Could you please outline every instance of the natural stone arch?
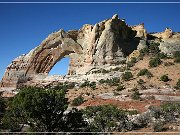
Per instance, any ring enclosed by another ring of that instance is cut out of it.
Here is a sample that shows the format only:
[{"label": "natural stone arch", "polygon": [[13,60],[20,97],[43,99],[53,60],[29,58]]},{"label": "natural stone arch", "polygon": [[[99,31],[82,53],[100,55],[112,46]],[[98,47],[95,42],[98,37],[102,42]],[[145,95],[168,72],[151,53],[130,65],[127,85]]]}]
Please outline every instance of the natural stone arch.
[{"label": "natural stone arch", "polygon": [[137,31],[128,26],[124,21],[118,18],[118,15],[114,15],[112,18],[105,20],[94,25],[86,24],[81,29],[77,30],[73,30],[66,32],[62,30],[51,34],[37,47],[28,53],[17,58],[8,66],[2,81],[0,87],[15,87],[21,83],[25,83],[31,80],[30,83],[36,80],[36,76],[47,75],[53,66],[60,60],[67,55],[69,55],[70,59],[69,69],[68,74],[77,76],[86,75],[93,69],[108,68],[111,66],[120,66],[127,56],[133,52],[137,47],[141,38],[136,36]]},{"label": "natural stone arch", "polygon": [[64,57],[72,53],[82,54],[82,46],[72,39],[70,35],[61,29],[60,31],[50,34],[40,45],[29,52],[28,54],[19,56],[19,57],[12,61],[12,63],[8,66],[4,76],[1,83],[1,87],[6,87],[10,86],[12,87],[16,87],[18,83],[23,83],[29,80],[32,80],[36,75],[41,74],[48,75],[48,74],[54,65]]}]

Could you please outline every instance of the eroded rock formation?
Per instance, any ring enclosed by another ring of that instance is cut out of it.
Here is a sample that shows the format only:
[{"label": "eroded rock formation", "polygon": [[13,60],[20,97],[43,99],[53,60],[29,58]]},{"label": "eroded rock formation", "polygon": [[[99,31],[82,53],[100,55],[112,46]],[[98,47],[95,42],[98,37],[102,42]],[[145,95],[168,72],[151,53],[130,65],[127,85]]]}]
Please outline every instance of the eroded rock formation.
[{"label": "eroded rock formation", "polygon": [[[125,21],[118,18],[118,15],[115,15],[110,19],[105,20],[94,25],[87,24],[83,26],[80,30],[73,30],[65,32],[64,30],[60,30],[57,32],[50,34],[40,45],[29,52],[28,54],[20,56],[14,60],[12,62],[7,68],[5,73],[1,82],[1,87],[12,87],[16,88],[20,84],[32,81],[37,79],[42,79],[46,77],[54,65],[64,57],[70,57],[69,71],[68,75],[85,75],[94,69],[105,68],[111,66],[117,66],[121,65],[121,61],[125,60],[127,56],[137,49],[141,49],[146,46],[147,36],[147,32],[143,24],[138,25],[134,26],[128,26]],[[168,40],[166,43],[173,43],[169,39],[173,37],[171,29],[167,29],[164,33],[155,34],[151,35],[157,38],[162,38]],[[161,50],[165,50],[164,45],[162,43]],[[177,38],[177,46],[179,46],[179,38]]]}]

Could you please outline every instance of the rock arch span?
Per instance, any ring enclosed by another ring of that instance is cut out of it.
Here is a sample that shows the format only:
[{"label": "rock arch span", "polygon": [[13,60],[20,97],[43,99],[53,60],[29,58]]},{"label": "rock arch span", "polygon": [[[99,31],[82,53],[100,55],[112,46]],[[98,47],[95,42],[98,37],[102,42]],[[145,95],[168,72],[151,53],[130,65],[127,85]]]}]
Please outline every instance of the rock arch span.
[{"label": "rock arch span", "polygon": [[[77,75],[79,74],[84,75],[93,69],[103,68],[113,66],[119,66],[122,61],[132,52],[137,48],[140,39],[144,39],[144,37],[136,37],[137,30],[132,30],[132,28],[125,23],[125,21],[118,18],[118,15],[115,15],[111,18],[103,21],[95,24],[96,25],[85,24],[81,29],[68,31],[66,32],[62,30],[51,34],[37,47],[30,51],[28,54],[20,56],[14,60],[12,62],[7,68],[4,76],[1,82],[1,87],[14,87],[16,88],[19,83],[25,83],[30,80],[32,80],[38,75],[47,75],[53,66],[60,60],[64,57],[68,55],[70,58],[69,71],[69,75]],[[146,34],[144,32],[143,36]]]},{"label": "rock arch span", "polygon": [[6,86],[17,87],[18,82],[19,83],[24,83],[29,80],[33,80],[34,76],[39,74],[43,75],[47,75],[55,64],[59,61],[64,57],[72,53],[82,54],[82,48],[80,44],[79,44],[70,37],[65,31],[61,30],[59,31],[51,34],[37,47],[32,50],[27,54],[26,55],[22,55],[12,61],[12,62],[7,68],[4,76],[1,83],[1,87],[8,87]]}]

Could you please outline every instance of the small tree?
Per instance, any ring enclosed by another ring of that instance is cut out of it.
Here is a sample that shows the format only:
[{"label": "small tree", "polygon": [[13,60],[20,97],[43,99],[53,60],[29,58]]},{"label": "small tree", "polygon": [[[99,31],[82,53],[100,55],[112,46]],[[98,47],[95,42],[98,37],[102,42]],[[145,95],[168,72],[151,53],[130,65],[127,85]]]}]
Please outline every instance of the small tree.
[{"label": "small tree", "polygon": [[[80,126],[71,127],[74,125],[73,117],[74,117],[79,118],[80,114],[81,113],[76,110],[74,110],[70,111],[70,114],[65,112],[68,106],[67,98],[65,98],[65,92],[64,90],[60,90],[50,89],[45,90],[41,88],[35,88],[29,87],[31,88],[25,88],[20,91],[14,98],[11,103],[10,102],[9,108],[3,119],[4,122],[11,131],[20,131],[24,124],[25,124],[29,125],[32,131],[40,132],[44,132],[75,131],[81,131],[86,124],[82,119],[78,120],[77,124],[79,123],[82,127],[82,128],[76,128]],[[77,112],[79,114],[78,117],[76,117]]]}]

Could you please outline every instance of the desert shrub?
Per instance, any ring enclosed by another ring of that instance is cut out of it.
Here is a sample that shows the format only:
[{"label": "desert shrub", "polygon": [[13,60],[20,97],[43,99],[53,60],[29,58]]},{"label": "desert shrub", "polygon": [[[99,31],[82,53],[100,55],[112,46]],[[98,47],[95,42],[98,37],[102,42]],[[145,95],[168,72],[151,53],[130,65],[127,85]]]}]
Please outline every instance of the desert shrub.
[{"label": "desert shrub", "polygon": [[174,62],[179,63],[180,63],[180,51],[176,51],[178,52],[175,52],[173,56],[174,58]]},{"label": "desert shrub", "polygon": [[161,59],[163,59],[167,58],[167,55],[163,53],[158,53],[157,56],[158,57]]},{"label": "desert shrub", "polygon": [[82,95],[80,95],[72,101],[72,105],[74,106],[78,106],[85,102],[84,97],[83,99]]},{"label": "desert shrub", "polygon": [[120,83],[116,89],[116,91],[121,91],[125,89],[126,88],[122,85]]},{"label": "desert shrub", "polygon": [[136,57],[132,57],[131,60],[132,63],[136,63],[137,62],[137,58]]},{"label": "desert shrub", "polygon": [[149,62],[149,66],[152,67],[156,67],[162,63],[163,62],[159,59],[161,58],[156,57],[154,58],[152,58]]},{"label": "desert shrub", "polygon": [[98,81],[100,82],[98,83],[102,84],[106,83],[106,80],[102,79]]},{"label": "desert shrub", "polygon": [[116,96],[121,95],[119,93],[115,92],[113,92],[114,96]]},{"label": "desert shrub", "polygon": [[180,89],[180,79],[178,79],[178,80],[175,87],[176,89]]},{"label": "desert shrub", "polygon": [[154,54],[158,54],[160,52],[159,47],[159,43],[151,43],[149,46],[149,52]]},{"label": "desert shrub", "polygon": [[2,119],[6,111],[7,103],[5,102],[7,102],[2,96],[2,92],[0,92],[0,132],[3,126],[2,121]]},{"label": "desert shrub", "polygon": [[154,132],[158,132],[163,131],[164,122],[161,120],[160,119],[156,120],[156,121],[152,123],[152,128]]},{"label": "desert shrub", "polygon": [[134,115],[139,114],[139,111],[135,110],[126,110],[126,113],[129,115]]},{"label": "desert shrub", "polygon": [[124,72],[126,69],[127,68],[123,66],[121,67],[120,67],[119,71],[122,72]]},{"label": "desert shrub", "polygon": [[138,91],[138,89],[139,88],[135,87],[130,90],[132,91]]},{"label": "desert shrub", "polygon": [[166,75],[162,75],[160,78],[160,80],[164,82],[168,82],[170,80],[168,76]]},{"label": "desert shrub", "polygon": [[110,71],[103,69],[102,68],[101,73],[106,74],[104,73],[109,73]]},{"label": "desert shrub", "polygon": [[69,86],[65,83],[59,83],[55,86],[49,86],[49,88],[53,88],[54,89],[67,91],[68,87]]},{"label": "desert shrub", "polygon": [[69,82],[66,84],[68,89],[73,89],[75,86],[75,82]]},{"label": "desert shrub", "polygon": [[109,105],[103,105],[101,106],[88,106],[84,111],[84,115],[85,119],[89,120],[89,127],[91,132],[108,132],[123,131],[132,130],[133,128],[133,126],[128,119],[126,111],[123,110],[116,107],[117,106]]},{"label": "desert shrub", "polygon": [[116,77],[113,78],[104,80],[105,79],[101,79],[99,82],[102,84],[107,84],[111,86],[117,86],[119,84],[120,80],[120,78]]},{"label": "desert shrub", "polygon": [[138,60],[134,57],[132,57],[130,61],[127,62],[127,67],[133,67],[137,61]]},{"label": "desert shrub", "polygon": [[149,78],[153,76],[151,72],[147,69],[141,69],[137,75],[138,76],[144,76],[145,75]]},{"label": "desert shrub", "polygon": [[127,67],[132,67],[136,64],[130,61],[127,62]]},{"label": "desert shrub", "polygon": [[123,60],[118,63],[120,64],[126,64],[126,60]]},{"label": "desert shrub", "polygon": [[139,97],[143,94],[139,93],[139,91],[137,90],[133,92],[131,96],[132,99],[137,100],[141,99],[141,97]]},{"label": "desert shrub", "polygon": [[180,118],[180,103],[178,102],[164,102],[166,103],[162,103],[160,107],[162,111],[162,114],[165,119],[166,122],[175,122],[176,120],[176,118]]},{"label": "desert shrub", "polygon": [[147,125],[151,122],[151,118],[152,118],[150,113],[145,113],[141,114],[136,118],[136,122],[134,123],[134,127],[137,128],[142,128],[147,127]]},{"label": "desert shrub", "polygon": [[92,74],[102,73],[105,74],[111,72],[108,70],[104,69],[100,69],[98,70],[92,71]]},{"label": "desert shrub", "polygon": [[128,81],[132,78],[133,78],[133,76],[131,72],[127,71],[122,74],[122,78],[123,80]]},{"label": "desert shrub", "polygon": [[175,64],[171,62],[164,62],[164,66],[170,66]]},{"label": "desert shrub", "polygon": [[149,106],[149,108],[147,108],[151,111],[152,117],[153,117],[157,119],[159,119],[161,117],[162,113],[161,109],[160,108],[160,107],[153,106]]},{"label": "desert shrub", "polygon": [[145,83],[144,80],[140,79],[136,82],[139,84],[140,84],[140,85]]},{"label": "desert shrub", "polygon": [[140,56],[138,57],[142,57],[149,53],[149,51],[147,47],[140,50]]},{"label": "desert shrub", "polygon": [[89,87],[94,90],[96,89],[96,82],[91,82],[86,80],[85,82],[80,85],[81,88],[85,87]]},{"label": "desert shrub", "polygon": [[80,86],[81,88],[89,86],[89,83],[91,83],[87,80],[83,82]]},{"label": "desert shrub", "polygon": [[96,82],[91,82],[89,85],[91,89],[95,90],[96,88]]}]

